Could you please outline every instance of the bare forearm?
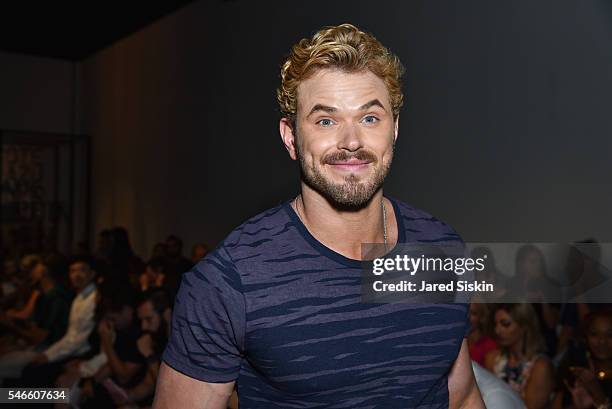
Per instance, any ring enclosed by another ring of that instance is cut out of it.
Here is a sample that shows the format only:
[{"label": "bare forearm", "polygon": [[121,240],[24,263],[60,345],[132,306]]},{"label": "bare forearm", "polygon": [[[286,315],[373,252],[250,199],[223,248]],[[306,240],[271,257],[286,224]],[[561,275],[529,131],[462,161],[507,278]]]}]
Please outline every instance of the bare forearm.
[{"label": "bare forearm", "polygon": [[[479,389],[474,381],[470,390],[465,398],[463,402],[459,402],[459,406],[457,406],[457,409],[487,409],[482,398]],[[449,409],[454,409],[453,405]]]},{"label": "bare forearm", "polygon": [[128,403],[135,403],[140,401],[154,394],[155,388],[155,379],[149,372],[142,381],[137,385],[131,389],[127,392],[128,396]]},{"label": "bare forearm", "polygon": [[449,409],[486,409],[474,377],[466,339],[464,339],[457,357],[449,374],[448,382],[449,396]]}]

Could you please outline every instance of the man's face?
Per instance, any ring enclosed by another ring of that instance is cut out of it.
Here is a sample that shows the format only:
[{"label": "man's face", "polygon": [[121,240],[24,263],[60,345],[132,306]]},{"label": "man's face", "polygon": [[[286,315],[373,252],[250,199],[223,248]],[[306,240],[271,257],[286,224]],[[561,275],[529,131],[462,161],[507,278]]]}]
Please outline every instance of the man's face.
[{"label": "man's face", "polygon": [[94,276],[94,272],[86,263],[80,262],[76,262],[71,264],[69,270],[69,274],[70,282],[77,292],[81,291],[83,289],[93,281]]},{"label": "man's face", "polygon": [[182,250],[179,242],[175,240],[171,239],[166,241],[166,252],[168,256],[173,257],[179,257],[181,254],[181,250]]},{"label": "man's face", "polygon": [[132,324],[133,316],[133,308],[129,306],[124,306],[118,311],[110,311],[106,313],[105,318],[114,324],[115,329],[120,330],[124,330],[128,328]]},{"label": "man's face", "polygon": [[37,263],[32,269],[30,273],[32,284],[36,285],[39,284],[42,279],[45,275],[47,271],[47,267],[42,263]]},{"label": "man's face", "polygon": [[138,317],[141,322],[141,327],[142,331],[147,332],[156,333],[159,331],[161,323],[161,317],[154,308],[152,303],[150,301],[146,301],[139,306],[137,311]]},{"label": "man's face", "polygon": [[292,138],[287,138],[283,132],[283,124],[281,120],[281,133],[292,158],[299,160],[303,182],[339,207],[359,208],[365,206],[382,184],[389,170],[393,155],[393,149],[397,134],[397,121],[394,121],[388,91],[383,81],[369,71],[354,73],[325,69],[317,72],[298,86],[298,109],[295,127],[289,134]]}]

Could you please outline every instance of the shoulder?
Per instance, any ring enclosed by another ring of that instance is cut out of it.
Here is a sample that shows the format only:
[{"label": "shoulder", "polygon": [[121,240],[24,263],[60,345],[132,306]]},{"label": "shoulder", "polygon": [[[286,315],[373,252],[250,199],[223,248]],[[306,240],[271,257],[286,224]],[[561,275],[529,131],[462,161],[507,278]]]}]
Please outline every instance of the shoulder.
[{"label": "shoulder", "polygon": [[448,224],[425,211],[409,204],[396,199],[389,198],[399,212],[396,216],[398,219],[398,224],[405,229],[407,241],[430,242],[462,242],[460,235]]},{"label": "shoulder", "polygon": [[545,354],[540,354],[533,358],[532,374],[540,373],[544,374],[552,372],[553,368],[551,360]]},{"label": "shoulder", "polygon": [[255,257],[264,256],[270,252],[272,247],[277,247],[279,240],[284,240],[284,234],[288,231],[291,220],[286,211],[283,203],[275,207],[262,212],[246,221],[232,231],[214,250],[209,253],[185,274],[183,280],[187,286],[191,286],[195,283],[200,281],[220,288],[229,286],[236,291],[242,291],[241,279],[238,267],[245,262],[252,262]]},{"label": "shoulder", "polygon": [[532,366],[528,371],[525,387],[530,391],[543,391],[552,389],[554,386],[555,380],[555,375],[551,360],[547,357],[543,355],[534,358]]},{"label": "shoulder", "polygon": [[287,228],[288,224],[293,222],[292,221],[286,210],[286,203],[283,203],[262,212],[250,218],[234,229],[223,241],[219,246],[229,253],[236,253],[239,249],[250,248],[255,248],[259,245],[278,238]]}]

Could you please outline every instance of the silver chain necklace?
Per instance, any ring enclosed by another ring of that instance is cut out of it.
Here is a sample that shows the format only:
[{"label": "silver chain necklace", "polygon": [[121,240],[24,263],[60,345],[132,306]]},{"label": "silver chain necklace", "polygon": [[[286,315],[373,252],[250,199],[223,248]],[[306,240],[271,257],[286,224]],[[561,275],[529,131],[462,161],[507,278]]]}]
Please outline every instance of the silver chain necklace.
[{"label": "silver chain necklace", "polygon": [[[381,205],[383,221],[383,236],[385,248],[387,247],[388,239],[387,224],[387,220],[386,209],[384,205],[384,198],[385,197],[381,198]],[[306,225],[304,220],[300,213],[298,206],[298,200],[299,194],[294,200],[294,204],[298,218],[301,220],[304,225]]]}]

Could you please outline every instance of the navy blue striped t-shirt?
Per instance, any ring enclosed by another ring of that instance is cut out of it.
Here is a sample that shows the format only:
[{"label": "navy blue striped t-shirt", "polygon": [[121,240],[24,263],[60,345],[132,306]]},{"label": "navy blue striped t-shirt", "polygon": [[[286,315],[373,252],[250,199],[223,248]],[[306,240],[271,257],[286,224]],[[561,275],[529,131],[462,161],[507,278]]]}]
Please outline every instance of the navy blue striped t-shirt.
[{"label": "navy blue striped t-shirt", "polygon": [[[172,333],[162,359],[172,368],[192,378],[213,383],[236,381],[241,409],[270,408],[377,408],[428,409],[448,407],[448,373],[458,353],[469,326],[467,304],[365,303],[361,302],[361,262],[344,257],[321,244],[308,231],[297,216],[290,204],[286,202],[247,221],[231,233],[217,249],[184,274],[173,312]],[[462,241],[452,228],[426,213],[388,197],[392,202],[398,226],[398,243]]]}]

